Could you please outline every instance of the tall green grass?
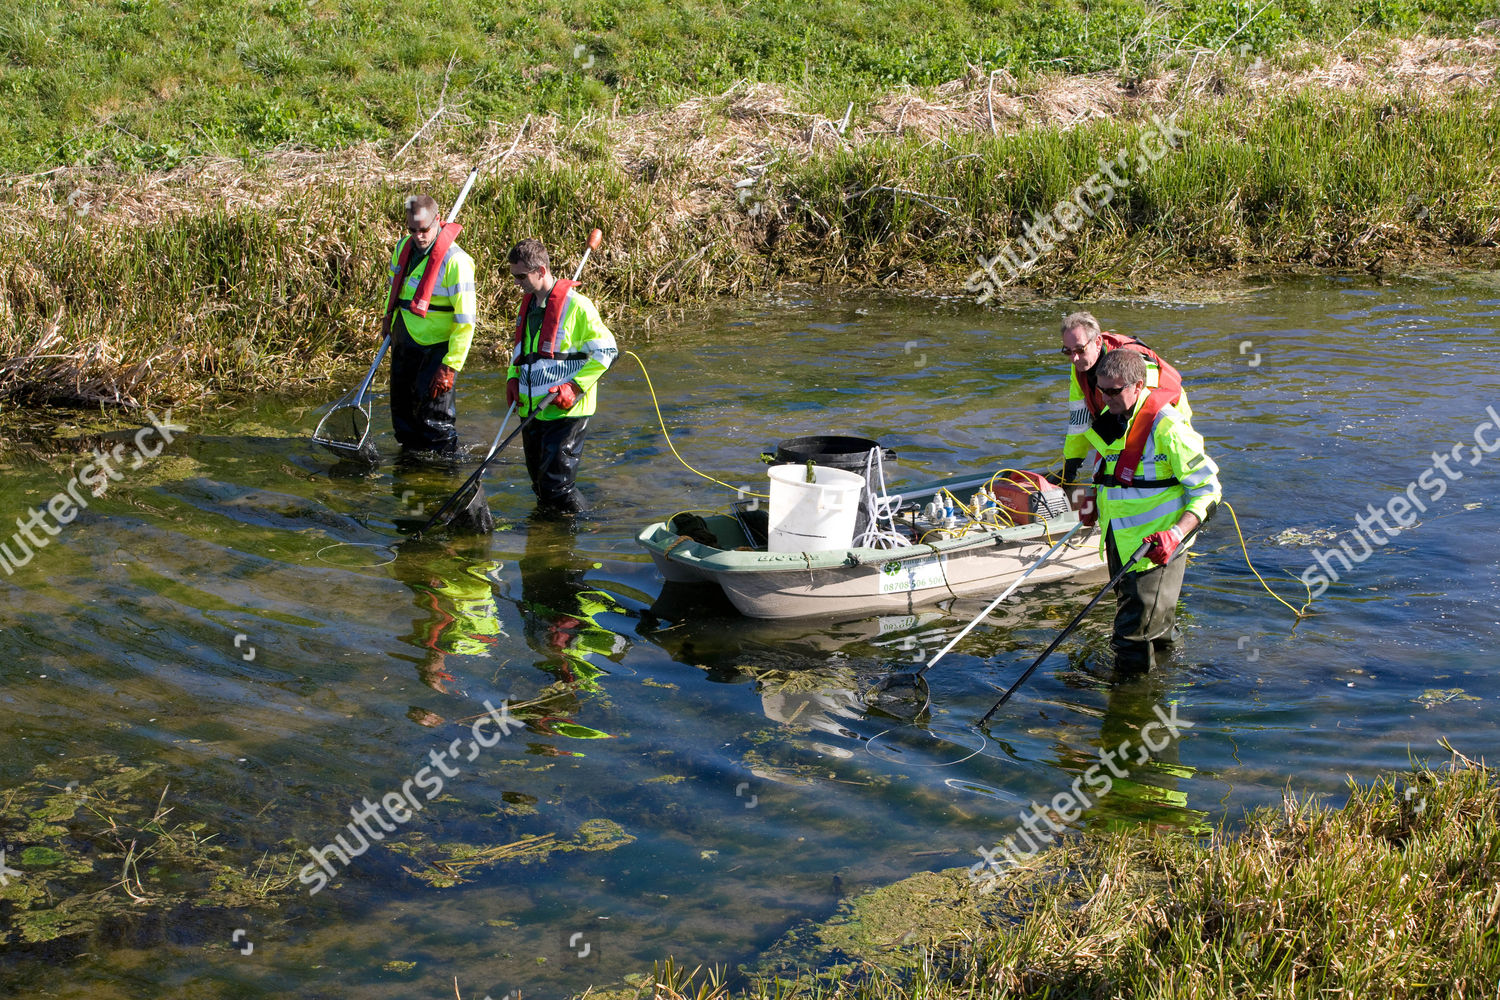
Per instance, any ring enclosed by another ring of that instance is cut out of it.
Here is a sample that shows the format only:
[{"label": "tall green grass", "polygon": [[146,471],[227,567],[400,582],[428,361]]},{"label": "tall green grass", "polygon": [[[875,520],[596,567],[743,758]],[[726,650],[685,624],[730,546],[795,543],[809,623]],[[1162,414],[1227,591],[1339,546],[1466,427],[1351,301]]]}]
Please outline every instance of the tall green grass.
[{"label": "tall green grass", "polygon": [[63,163],[112,163],[127,169],[161,169],[195,154],[246,155],[283,144],[327,150],[366,140],[402,142],[435,107],[448,60],[455,60],[448,98],[478,123],[513,120],[534,111],[632,110],[723,91],[740,78],[797,87],[828,114],[899,85],[931,86],[979,70],[1137,73],[1194,51],[1231,46],[1264,53],[1304,39],[1326,44],[1352,31],[1468,33],[1478,19],[1500,15],[1500,0],[1176,0],[1163,4],[1141,0],[833,0],[800,6],[765,0],[731,3],[720,0],[561,0],[552,4],[497,5],[479,0],[97,0],[36,0],[10,12],[0,30],[0,83],[7,109],[0,121],[0,171],[35,172]]},{"label": "tall green grass", "polygon": [[[1500,114],[1489,92],[1468,92],[1442,102],[1297,94],[1263,104],[1234,100],[1192,107],[1175,119],[1188,136],[1146,171],[1132,170],[1129,186],[1037,265],[1022,283],[1051,290],[1063,283],[1082,290],[1136,274],[1149,279],[1182,267],[1192,271],[1251,264],[1375,267],[1385,254],[1403,260],[1424,249],[1494,247],[1500,236],[1500,207],[1492,178],[1500,165]],[[1049,212],[1120,150],[1134,151],[1150,124],[1103,121],[1083,127],[1030,129],[1006,136],[967,135],[936,146],[894,140],[790,165],[773,182],[791,208],[772,252],[784,270],[798,273],[843,258],[855,272],[880,283],[921,278],[931,283],[956,282],[1017,237],[1036,212]]]},{"label": "tall green grass", "polygon": [[[735,198],[720,164],[696,164],[669,148],[656,150],[661,169],[640,173],[586,152],[558,167],[538,162],[517,175],[480,182],[465,208],[463,244],[476,259],[481,313],[476,364],[503,349],[516,303],[503,273],[507,248],[525,235],[543,238],[561,263],[575,259],[590,227],[602,226],[608,241],[591,265],[590,285],[627,339],[636,327],[634,308],[741,291],[791,278],[961,293],[966,277],[1016,235],[1035,212],[1048,212],[1119,149],[1132,147],[1148,124],[1104,120],[1069,130],[1038,129],[1000,136],[956,136],[944,145],[896,138],[807,157],[789,155],[767,172],[755,216]],[[0,263],[0,356],[17,357],[58,331],[43,353],[59,360],[7,370],[0,390],[67,397],[82,380],[116,381],[134,399],[306,385],[346,359],[374,350],[389,250],[400,231],[401,188],[378,186],[316,189],[274,210],[219,211],[128,228],[87,215],[40,223],[28,250]],[[1500,169],[1500,110],[1485,94],[1461,94],[1443,102],[1292,96],[1263,105],[1234,100],[1185,110],[1176,121],[1189,137],[1021,279],[1031,288],[1075,294],[1248,265],[1355,268],[1465,252],[1493,261],[1500,234],[1494,177]],[[687,223],[670,209],[683,189],[720,185],[723,197]]]}]

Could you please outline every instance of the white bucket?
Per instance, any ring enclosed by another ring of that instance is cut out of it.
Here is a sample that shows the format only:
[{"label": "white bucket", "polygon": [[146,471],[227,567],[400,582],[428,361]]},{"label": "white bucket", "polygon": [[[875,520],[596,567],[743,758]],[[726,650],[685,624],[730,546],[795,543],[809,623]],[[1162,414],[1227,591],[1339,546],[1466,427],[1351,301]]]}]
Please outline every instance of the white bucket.
[{"label": "white bucket", "polygon": [[808,467],[804,464],[772,466],[770,470],[768,550],[772,552],[808,552],[844,548],[851,545],[860,498],[865,485],[864,477],[855,473],[824,466],[812,466],[814,482],[807,482]]}]

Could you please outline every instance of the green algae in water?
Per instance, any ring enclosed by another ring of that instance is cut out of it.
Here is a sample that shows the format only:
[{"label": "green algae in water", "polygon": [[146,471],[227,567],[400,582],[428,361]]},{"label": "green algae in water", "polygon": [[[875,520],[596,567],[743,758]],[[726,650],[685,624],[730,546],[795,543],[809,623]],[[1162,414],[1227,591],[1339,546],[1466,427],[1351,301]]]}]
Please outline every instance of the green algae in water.
[{"label": "green algae in water", "polygon": [[193,821],[170,798],[170,786],[159,765],[129,766],[111,755],[71,759],[69,773],[90,775],[87,781],[70,781],[63,789],[45,766],[33,769],[30,778],[13,786],[0,804],[0,844],[7,852],[7,866],[21,873],[0,886],[0,903],[7,907],[10,919],[0,928],[0,945],[43,945],[83,938],[108,926],[113,934],[157,914],[206,913],[235,910],[269,918],[295,881],[295,849],[264,852],[220,843],[203,822]]},{"label": "green algae in water", "polygon": [[548,723],[545,731],[558,735],[576,739],[606,739],[613,738],[611,734],[580,724],[569,722],[558,721]]},{"label": "green algae in water", "polygon": [[1411,700],[1430,710],[1438,705],[1451,703],[1457,701],[1478,701],[1482,699],[1469,694],[1462,688],[1453,688],[1449,689],[1426,689],[1419,697]]},{"label": "green algae in water", "polygon": [[588,851],[599,851],[612,850],[634,841],[636,837],[628,833],[617,823],[609,819],[599,818],[585,821],[579,826],[575,836],[574,844],[566,849]]},{"label": "green algae in water", "polygon": [[856,980],[873,968],[911,970],[922,963],[924,951],[949,940],[963,939],[979,928],[1010,923],[1014,917],[1001,897],[978,894],[963,868],[920,874],[845,901],[831,918],[818,923],[806,923],[785,934],[756,967],[747,970],[755,979],[788,979],[815,969],[814,979],[830,986]]},{"label": "green algae in water", "polygon": [[422,868],[402,867],[407,873],[435,888],[449,888],[471,881],[471,875],[503,862],[512,862],[524,865],[546,863],[554,854],[576,851],[595,852],[612,850],[634,841],[636,837],[612,820],[600,818],[585,821],[580,825],[571,841],[559,841],[554,833],[527,836],[511,843],[496,845],[475,845],[463,843],[424,844],[420,836],[409,841],[389,843],[389,848],[422,864]]}]

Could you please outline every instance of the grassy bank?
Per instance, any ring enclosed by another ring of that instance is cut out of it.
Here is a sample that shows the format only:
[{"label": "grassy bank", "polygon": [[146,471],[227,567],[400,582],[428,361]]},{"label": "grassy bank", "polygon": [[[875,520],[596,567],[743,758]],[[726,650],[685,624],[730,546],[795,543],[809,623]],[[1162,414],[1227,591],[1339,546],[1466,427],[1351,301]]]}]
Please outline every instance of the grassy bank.
[{"label": "grassy bank", "polygon": [[[934,105],[867,111],[860,137],[822,118],[805,130],[776,94],[757,89],[634,120],[602,120],[565,130],[554,118],[531,125],[503,174],[481,180],[464,211],[464,244],[476,259],[482,310],[475,364],[492,364],[501,355],[515,302],[509,283],[499,280],[507,247],[522,235],[540,235],[566,267],[595,224],[608,234],[587,279],[624,339],[640,341],[654,305],[803,281],[961,295],[981,256],[992,257],[1099,171],[1099,161],[1154,141],[1165,153],[1145,171],[1132,162],[1126,184],[1001,295],[1023,292],[1084,297],[1105,288],[1145,289],[1166,279],[1287,268],[1386,269],[1428,259],[1455,266],[1492,264],[1500,232],[1494,177],[1500,168],[1500,112],[1493,88],[1464,89],[1442,96],[1299,90],[1268,99],[1242,80],[1237,91],[1189,103],[1175,118],[1177,148],[1162,147],[1150,115],[1171,115],[1172,104],[1148,99],[1081,124],[1021,123],[1004,130],[944,127]],[[22,194],[38,202],[36,237],[0,271],[0,391],[19,398],[147,403],[216,393],[310,386],[374,352],[387,257],[410,180],[373,170],[361,184],[308,183],[268,168],[235,175],[218,207],[187,210],[202,173],[180,172],[137,199],[101,180],[71,207],[41,187]],[[953,108],[994,105],[983,84],[948,95]],[[421,184],[450,199],[467,159],[443,161],[451,184]],[[901,130],[878,131],[879,113],[904,118]]]},{"label": "grassy bank", "polygon": [[1144,831],[1095,834],[1040,854],[1007,874],[993,893],[979,894],[961,870],[927,875],[858,898],[825,923],[800,930],[770,954],[755,985],[734,992],[685,974],[681,965],[660,966],[638,986],[590,995],[601,1000],[692,997],[801,998],[808,1000],[969,1000],[975,998],[1381,997],[1386,999],[1492,997],[1500,972],[1500,787],[1493,772],[1456,755],[1451,769],[1395,776],[1352,789],[1342,809],[1288,798],[1282,809],[1255,813],[1239,834],[1214,836],[1208,843]]},{"label": "grassy bank", "polygon": [[739,80],[802,88],[813,107],[830,114],[899,86],[936,86],[969,71],[1085,73],[1107,70],[1136,75],[1227,46],[1261,55],[1306,39],[1328,44],[1359,28],[1378,34],[1467,34],[1475,21],[1500,14],[1493,0],[1277,0],[1183,0],[1165,5],[1136,0],[976,3],[959,0],[832,0],[814,5],[706,0],[598,0],[502,6],[471,0],[434,5],[411,0],[129,0],[40,0],[17,11],[0,31],[8,114],[0,122],[0,171],[32,172],[79,162],[161,170],[198,155],[241,155],[283,146],[333,150],[364,141],[401,143],[435,108],[450,64],[448,99],[459,114],[475,122],[516,121],[525,113],[637,110],[673,105],[698,94],[720,93]]}]

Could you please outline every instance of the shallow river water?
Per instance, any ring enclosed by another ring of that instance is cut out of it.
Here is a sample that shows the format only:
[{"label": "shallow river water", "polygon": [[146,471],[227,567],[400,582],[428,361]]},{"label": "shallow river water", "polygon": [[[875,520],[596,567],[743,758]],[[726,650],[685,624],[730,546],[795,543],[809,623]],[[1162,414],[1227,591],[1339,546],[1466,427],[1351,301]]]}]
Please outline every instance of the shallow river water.
[{"label": "shallow river water", "polygon": [[[882,671],[915,666],[984,606],[975,598],[901,617],[771,624],[744,620],[705,593],[667,593],[634,534],[678,509],[723,507],[734,495],[687,472],[665,447],[639,366],[624,356],[606,382],[584,466],[594,513],[572,528],[534,520],[518,447],[489,477],[494,537],[397,546],[404,525],[457,485],[441,471],[393,475],[387,418],[376,408],[386,462],[374,476],[341,476],[307,439],[319,414],[303,401],[174,414],[175,440],[98,496],[0,585],[0,793],[40,781],[95,803],[95,829],[107,829],[109,794],[196,828],[230,868],[280,858],[289,884],[260,898],[174,897],[172,864],[149,859],[94,888],[140,895],[135,912],[83,936],[0,950],[0,993],[52,997],[444,997],[561,997],[641,971],[668,954],[691,965],[749,963],[799,921],[828,915],[846,895],[921,870],[967,865],[1016,828],[1024,810],[1063,791],[1106,749],[1132,741],[1161,708],[1191,725],[1089,805],[1074,826],[1144,823],[1202,833],[1293,791],[1342,799],[1346,782],[1445,755],[1440,737],[1474,758],[1496,752],[1499,519],[1494,494],[1500,437],[1499,282],[1465,276],[1448,281],[1282,281],[1218,305],[1096,304],[1108,327],[1140,336],[1179,366],[1257,569],[1295,606],[1307,600],[1300,578],[1322,556],[1336,577],[1300,626],[1250,575],[1226,510],[1205,530],[1183,592],[1186,638],[1173,662],[1142,681],[1111,682],[1107,601],[982,732],[973,724],[1101,582],[1082,581],[1024,591],[933,670],[931,720],[914,727],[864,712],[854,692]],[[1055,307],[999,312],[951,302],[790,297],[713,309],[648,339],[615,331],[648,365],[677,449],[703,472],[758,490],[766,478],[758,453],[783,437],[854,433],[895,448],[891,484],[1010,466],[1056,465],[1067,413]],[[357,851],[349,811],[442,773],[443,790],[311,894],[293,871],[340,834]],[[98,438],[60,447],[13,443],[1,456],[0,507],[8,523],[63,490]],[[469,371],[460,379],[460,431],[487,442],[504,408],[504,373]],[[17,866],[18,821],[8,811],[9,881],[36,886],[66,860],[32,852]],[[485,748],[470,744],[473,721],[510,698],[524,723]],[[1426,511],[1386,508],[1411,526],[1392,536],[1357,520],[1397,496],[1420,499]],[[152,768],[143,780],[110,794],[103,775],[123,765]]]}]

